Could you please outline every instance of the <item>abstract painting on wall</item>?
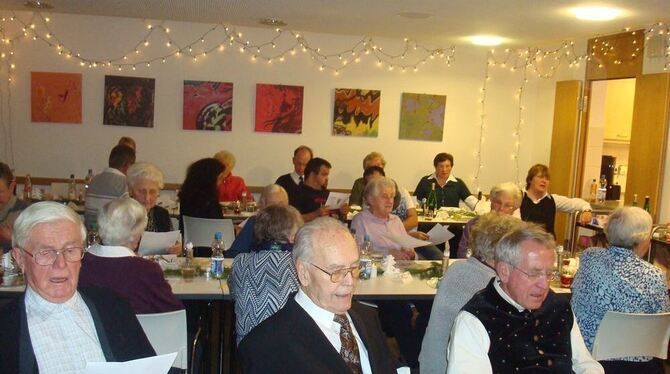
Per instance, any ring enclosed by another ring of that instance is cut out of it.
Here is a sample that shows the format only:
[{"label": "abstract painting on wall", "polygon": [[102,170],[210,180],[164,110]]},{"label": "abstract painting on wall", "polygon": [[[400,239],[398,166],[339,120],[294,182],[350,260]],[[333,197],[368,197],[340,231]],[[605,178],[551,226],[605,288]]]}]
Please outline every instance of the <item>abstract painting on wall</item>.
[{"label": "abstract painting on wall", "polygon": [[104,105],[103,124],[108,125],[130,126],[137,127],[153,127],[155,87],[155,79],[149,78],[128,77],[118,76],[105,76],[105,88]]},{"label": "abstract painting on wall", "polygon": [[256,102],[255,131],[260,132],[267,132],[290,133],[298,134],[302,133],[303,98],[304,90],[304,86],[295,86],[264,84],[256,84]]},{"label": "abstract painting on wall", "polygon": [[446,103],[446,95],[438,95],[407,93],[402,93],[399,131],[399,139],[403,139],[433,141],[442,141]]},{"label": "abstract painting on wall", "polygon": [[183,129],[196,130],[232,131],[233,90],[233,84],[222,82],[194,81],[184,81],[183,94]]},{"label": "abstract painting on wall", "polygon": [[335,89],[334,117],[333,118],[333,135],[339,135],[352,136],[377,137],[379,132],[379,124],[380,102],[381,92],[377,90],[351,89]]},{"label": "abstract painting on wall", "polygon": [[31,72],[31,122],[72,123],[82,123],[82,75],[69,73]]}]

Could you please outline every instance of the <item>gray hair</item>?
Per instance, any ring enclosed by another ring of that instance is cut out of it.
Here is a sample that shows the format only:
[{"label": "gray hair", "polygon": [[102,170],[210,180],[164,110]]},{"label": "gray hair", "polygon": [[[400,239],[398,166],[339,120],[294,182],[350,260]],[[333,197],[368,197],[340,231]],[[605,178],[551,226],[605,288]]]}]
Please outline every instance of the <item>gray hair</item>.
[{"label": "gray hair", "polygon": [[161,190],[164,186],[164,178],[163,174],[159,168],[152,164],[147,162],[134,163],[128,170],[127,173],[127,178],[129,186],[134,186],[138,183],[143,180],[147,180],[156,183]]},{"label": "gray hair", "polygon": [[254,234],[258,242],[267,242],[271,241],[284,242],[292,242],[297,231],[303,224],[303,220],[301,215],[294,207],[287,205],[272,205],[260,210],[256,216],[256,220],[254,224]]},{"label": "gray hair", "polygon": [[479,217],[474,225],[470,234],[471,238],[470,244],[472,248],[474,256],[486,262],[493,262],[495,258],[495,247],[503,236],[512,230],[522,222],[518,218],[508,215],[495,212],[491,212]]},{"label": "gray hair", "polygon": [[378,158],[380,159],[382,164],[381,167],[385,169],[386,163],[386,161],[383,156],[380,152],[379,152],[374,151],[365,156],[365,157],[363,161],[363,168],[364,170],[368,168],[369,167],[369,163]]},{"label": "gray hair", "polygon": [[70,208],[64,205],[54,202],[45,201],[35,203],[23,210],[14,223],[12,235],[12,243],[13,247],[23,248],[29,238],[31,232],[37,225],[65,220],[73,223],[78,227],[81,238],[81,243],[83,246],[86,236],[86,230],[80,216]]},{"label": "gray hair", "polygon": [[222,150],[218,152],[213,156],[216,159],[225,166],[225,170],[227,171],[231,171],[234,167],[236,163],[236,159],[234,155],[230,152],[226,150]]},{"label": "gray hair", "polygon": [[102,240],[103,244],[113,246],[125,246],[127,247],[141,236],[145,229],[147,224],[147,212],[143,206],[135,200],[129,197],[125,196],[120,198],[113,200],[104,205],[98,214],[99,234]]},{"label": "gray hair", "polygon": [[513,199],[514,203],[514,208],[515,210],[519,208],[521,204],[522,197],[522,193],[519,187],[515,184],[511,182],[504,182],[493,186],[490,191],[490,200],[496,199],[502,194],[506,194],[510,195]]},{"label": "gray hair", "polygon": [[389,178],[385,177],[381,178],[377,178],[368,182],[365,186],[363,197],[366,202],[368,198],[372,197],[376,197],[379,195],[381,188],[387,188],[393,190],[395,195],[396,187],[395,182]]},{"label": "gray hair", "polygon": [[333,218],[327,217],[320,217],[303,225],[297,232],[292,253],[293,261],[296,262],[301,261],[308,262],[312,260],[314,253],[318,248],[325,248],[329,246],[329,238],[336,237],[340,237],[344,236],[349,238],[353,243],[355,240],[347,228],[339,221]]},{"label": "gray hair", "polygon": [[640,243],[648,239],[651,235],[652,219],[649,213],[638,207],[621,207],[612,212],[609,217],[605,229],[605,234],[610,245],[625,248],[632,249]]},{"label": "gray hair", "polygon": [[274,195],[281,194],[283,199],[288,203],[288,195],[284,188],[276,184],[271,184],[266,186],[261,193],[258,204],[259,208],[264,208],[268,206],[268,203],[271,197],[274,197]]},{"label": "gray hair", "polygon": [[496,263],[503,262],[517,267],[523,258],[521,248],[521,244],[526,241],[532,241],[548,249],[553,251],[555,247],[555,242],[553,236],[545,231],[542,227],[536,224],[525,222],[521,222],[509,232],[500,239],[495,247],[495,259]]}]

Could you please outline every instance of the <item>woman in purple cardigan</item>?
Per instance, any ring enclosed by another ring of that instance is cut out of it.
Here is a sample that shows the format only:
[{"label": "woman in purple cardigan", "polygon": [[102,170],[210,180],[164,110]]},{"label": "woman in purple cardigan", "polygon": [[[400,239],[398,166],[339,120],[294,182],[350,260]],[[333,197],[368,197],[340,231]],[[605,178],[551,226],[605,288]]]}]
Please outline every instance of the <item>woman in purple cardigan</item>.
[{"label": "woman in purple cardigan", "polygon": [[136,256],[135,250],[144,231],[147,223],[147,214],[145,208],[131,197],[122,197],[106,204],[99,212],[98,217],[99,233],[103,244],[91,246],[83,258],[79,281],[80,286],[96,286],[110,289],[128,301],[136,314],[160,313],[184,309],[183,305],[173,294],[170,286],[164,278],[163,273],[159,265],[151,261]]}]

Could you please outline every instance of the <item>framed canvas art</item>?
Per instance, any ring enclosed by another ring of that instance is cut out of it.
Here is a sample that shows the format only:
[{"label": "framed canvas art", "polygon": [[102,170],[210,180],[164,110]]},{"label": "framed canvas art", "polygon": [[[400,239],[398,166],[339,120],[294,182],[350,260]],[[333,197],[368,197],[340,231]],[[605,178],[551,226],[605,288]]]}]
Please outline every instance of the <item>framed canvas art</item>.
[{"label": "framed canvas art", "polygon": [[62,123],[82,123],[82,75],[71,73],[31,72],[31,122]]},{"label": "framed canvas art", "polygon": [[302,133],[302,120],[303,98],[304,90],[303,86],[273,85],[275,84],[256,84],[256,90],[255,131],[260,132],[292,133],[297,134]]},{"label": "framed canvas art", "polygon": [[434,141],[442,141],[446,104],[446,95],[439,95],[408,93],[402,93],[399,132],[399,139]]},{"label": "framed canvas art", "polygon": [[380,102],[381,92],[377,90],[351,89],[345,89],[337,88],[335,92],[334,114],[333,121],[333,134],[337,135],[352,136],[377,137],[379,132],[379,124]]},{"label": "framed canvas art", "polygon": [[128,77],[120,76],[105,76],[105,86],[103,124],[110,125],[141,127],[153,128],[154,110],[155,84],[155,79],[149,78]]},{"label": "framed canvas art", "polygon": [[184,81],[183,94],[183,129],[194,130],[231,131],[232,127],[233,91],[233,84],[224,82],[194,81],[189,80]]}]

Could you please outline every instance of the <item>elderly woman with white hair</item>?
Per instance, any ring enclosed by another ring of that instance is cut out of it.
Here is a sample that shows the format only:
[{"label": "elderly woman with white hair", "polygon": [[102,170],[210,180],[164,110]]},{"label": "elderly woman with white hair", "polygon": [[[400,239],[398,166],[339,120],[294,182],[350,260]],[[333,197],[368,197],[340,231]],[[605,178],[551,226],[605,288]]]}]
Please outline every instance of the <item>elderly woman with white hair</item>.
[{"label": "elderly woman with white hair", "polygon": [[380,252],[385,255],[390,254],[395,258],[401,260],[410,260],[415,258],[416,254],[413,248],[402,248],[402,246],[390,239],[389,236],[404,236],[408,235],[402,222],[398,216],[391,214],[396,190],[395,183],[388,178],[384,177],[372,180],[366,185],[363,196],[367,206],[363,211],[355,216],[351,223],[351,228],[356,230],[356,238],[358,242],[362,242],[366,238],[371,241],[376,252]]},{"label": "elderly woman with white hair", "polygon": [[[645,210],[635,207],[623,207],[616,210],[610,215],[604,231],[609,243],[609,248],[590,248],[582,254],[579,268],[573,281],[571,304],[587,347],[591,350],[599,324],[607,311],[654,314],[670,311],[670,307],[665,274],[659,269],[642,259],[649,249],[651,241],[652,218]],[[626,357],[608,361],[600,361],[607,372],[626,373],[638,372],[651,373],[664,373],[662,363],[649,357]]]},{"label": "elderly woman with white hair", "polygon": [[419,358],[421,373],[434,373],[445,374],[447,366],[447,360],[446,353],[453,324],[457,314],[476,292],[486,287],[490,280],[496,275],[494,267],[495,246],[500,239],[523,221],[508,215],[493,211],[480,217],[472,228],[471,235],[472,255],[467,260],[458,262],[448,268],[441,282],[444,286],[439,288],[433,302],[430,318],[422,344]]},{"label": "elderly woman with white hair", "polygon": [[111,289],[128,301],[136,314],[159,313],[183,309],[183,305],[173,294],[170,286],[166,281],[159,265],[149,260],[136,256],[135,252],[147,222],[147,214],[143,206],[135,200],[128,197],[121,197],[106,204],[98,213],[99,233],[103,244],[91,246],[82,261],[82,269],[79,280],[79,285],[88,285]]},{"label": "elderly woman with white hair", "polygon": [[218,186],[219,201],[222,202],[241,201],[244,193],[247,201],[254,201],[253,196],[248,189],[243,178],[232,174],[232,171],[236,163],[236,158],[230,151],[223,150],[216,153],[214,156],[225,168],[223,182]]},{"label": "elderly woman with white hair", "polygon": [[[519,187],[515,184],[511,182],[505,182],[493,186],[490,191],[490,201],[491,211],[507,215],[513,215],[520,207],[522,199],[522,193]],[[467,258],[468,251],[471,244],[471,231],[478,219],[478,217],[467,222],[464,228],[457,252],[457,258]]]}]

